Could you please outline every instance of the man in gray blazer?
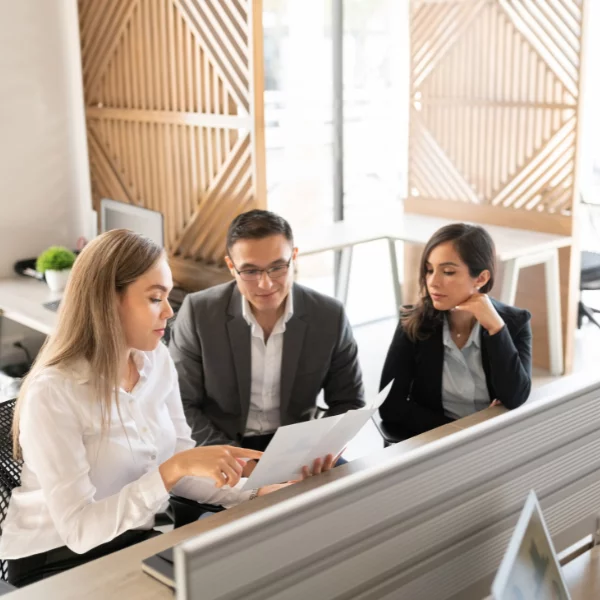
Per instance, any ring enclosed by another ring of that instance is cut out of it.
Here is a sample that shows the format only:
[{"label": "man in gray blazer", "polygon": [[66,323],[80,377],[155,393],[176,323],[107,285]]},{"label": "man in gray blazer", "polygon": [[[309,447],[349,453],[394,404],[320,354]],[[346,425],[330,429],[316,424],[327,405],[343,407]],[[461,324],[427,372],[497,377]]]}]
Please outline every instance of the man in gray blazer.
[{"label": "man in gray blazer", "polygon": [[188,295],[183,302],[172,331],[169,349],[177,370],[184,410],[197,445],[234,444],[264,451],[277,427],[307,420],[315,415],[317,395],[323,390],[329,416],[364,407],[364,394],[356,344],[342,305],[336,300],[293,282],[297,250],[294,246],[291,228],[284,219],[268,211],[254,210],[237,216],[228,230],[226,262],[236,281]]}]

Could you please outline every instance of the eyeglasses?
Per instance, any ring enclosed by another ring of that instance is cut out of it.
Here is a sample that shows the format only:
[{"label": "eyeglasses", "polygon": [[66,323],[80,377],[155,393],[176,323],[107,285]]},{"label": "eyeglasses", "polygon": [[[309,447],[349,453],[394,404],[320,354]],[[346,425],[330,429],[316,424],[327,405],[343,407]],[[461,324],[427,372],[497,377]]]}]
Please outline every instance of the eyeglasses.
[{"label": "eyeglasses", "polygon": [[264,273],[266,273],[270,279],[276,279],[284,277],[288,273],[292,258],[291,256],[286,264],[278,265],[264,269],[248,269],[240,271],[233,265],[235,270],[244,281],[257,281],[261,279]]}]

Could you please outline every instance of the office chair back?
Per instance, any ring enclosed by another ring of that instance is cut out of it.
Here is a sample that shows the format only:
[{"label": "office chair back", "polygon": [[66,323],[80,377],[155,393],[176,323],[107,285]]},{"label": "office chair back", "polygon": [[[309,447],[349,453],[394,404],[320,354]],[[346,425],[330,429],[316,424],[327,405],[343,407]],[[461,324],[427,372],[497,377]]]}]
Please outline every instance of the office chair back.
[{"label": "office chair back", "polygon": [[[580,287],[580,292],[594,290],[600,290],[600,252],[597,251],[597,244],[595,244],[595,251],[583,250],[581,254]],[[587,215],[589,223],[589,234],[592,239],[597,240],[600,233],[600,205],[593,203],[586,202],[582,195],[581,202],[583,210],[582,213]],[[584,317],[599,328],[600,322],[596,315],[600,314],[600,309],[585,304],[580,297],[578,308],[578,312],[577,327],[581,328]]]},{"label": "office chair back", "polygon": [[[12,399],[0,403],[0,523],[3,522],[7,512],[12,490],[20,485],[22,462],[14,459],[13,455],[12,432],[12,425],[16,399]],[[7,582],[7,562],[0,559],[0,578]]]}]

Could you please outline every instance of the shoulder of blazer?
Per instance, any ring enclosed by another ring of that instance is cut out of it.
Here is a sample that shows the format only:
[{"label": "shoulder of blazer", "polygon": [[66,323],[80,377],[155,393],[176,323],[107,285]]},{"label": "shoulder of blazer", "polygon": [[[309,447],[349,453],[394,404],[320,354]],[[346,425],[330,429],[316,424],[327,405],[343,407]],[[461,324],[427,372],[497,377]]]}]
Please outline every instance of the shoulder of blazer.
[{"label": "shoulder of blazer", "polygon": [[294,282],[292,290],[294,305],[294,315],[297,316],[305,315],[309,317],[311,316],[328,317],[333,319],[338,318],[340,314],[344,312],[343,304],[336,299]]},{"label": "shoulder of blazer", "polygon": [[531,314],[529,311],[505,304],[493,298],[491,300],[498,313],[506,324],[509,331],[513,334],[517,333],[531,320]]},{"label": "shoulder of blazer", "polygon": [[[191,305],[197,316],[214,318],[220,315],[223,319],[227,313],[233,296],[236,295],[241,298],[239,292],[237,292],[237,285],[235,281],[217,285],[198,292],[194,292],[187,295],[186,299]],[[240,314],[241,312],[241,304],[240,306]]]}]

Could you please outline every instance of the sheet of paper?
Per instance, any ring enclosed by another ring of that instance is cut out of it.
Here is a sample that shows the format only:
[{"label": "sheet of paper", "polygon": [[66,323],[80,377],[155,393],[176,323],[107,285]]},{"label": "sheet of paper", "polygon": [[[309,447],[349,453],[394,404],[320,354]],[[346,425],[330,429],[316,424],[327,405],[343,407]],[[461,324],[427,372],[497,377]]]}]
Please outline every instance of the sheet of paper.
[{"label": "sheet of paper", "polygon": [[323,418],[281,427],[276,432],[268,447],[244,486],[244,490],[257,488],[274,483],[280,483],[292,480],[304,465],[303,461],[312,446],[342,419],[344,415],[338,415],[333,417]]},{"label": "sheet of paper", "polygon": [[315,459],[331,454],[336,457],[359,432],[369,420],[376,410],[372,409],[362,409],[350,411],[344,414],[342,419],[319,441],[311,448],[305,456],[303,464],[312,465]]},{"label": "sheet of paper", "polygon": [[336,455],[354,438],[386,398],[393,383],[393,380],[371,401],[363,409],[350,411],[344,414],[280,427],[277,431],[259,462],[244,486],[244,490],[257,488],[267,485],[289,481],[300,478],[302,466],[311,466],[316,458],[323,457],[330,453]]},{"label": "sheet of paper", "polygon": [[378,410],[383,403],[387,397],[392,386],[394,382],[393,378],[377,395],[372,401],[366,403],[365,408],[361,410],[369,409]]}]

